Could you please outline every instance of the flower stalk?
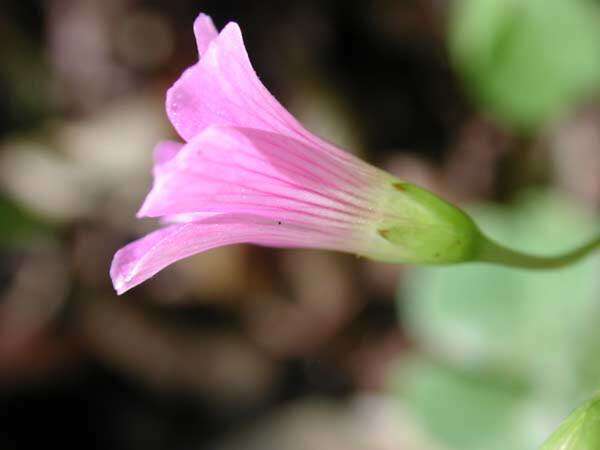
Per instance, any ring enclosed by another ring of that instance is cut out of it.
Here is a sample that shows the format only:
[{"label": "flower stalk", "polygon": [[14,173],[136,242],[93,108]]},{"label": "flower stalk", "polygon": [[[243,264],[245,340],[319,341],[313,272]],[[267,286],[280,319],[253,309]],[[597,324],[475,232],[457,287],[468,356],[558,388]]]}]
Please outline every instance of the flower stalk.
[{"label": "flower stalk", "polygon": [[575,249],[559,255],[551,256],[540,256],[519,252],[503,246],[493,241],[482,234],[480,238],[480,246],[474,260],[477,261],[497,264],[512,267],[530,269],[555,269],[562,268],[577,262],[600,248],[600,236],[593,240]]}]

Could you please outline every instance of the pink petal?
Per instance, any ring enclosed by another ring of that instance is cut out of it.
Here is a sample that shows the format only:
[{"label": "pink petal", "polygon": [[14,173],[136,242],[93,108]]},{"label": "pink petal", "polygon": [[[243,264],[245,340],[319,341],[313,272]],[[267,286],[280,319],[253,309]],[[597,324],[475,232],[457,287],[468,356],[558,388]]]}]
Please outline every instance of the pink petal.
[{"label": "pink petal", "polygon": [[158,143],[155,147],[154,152],[154,175],[157,176],[161,173],[163,168],[170,160],[174,158],[176,154],[180,151],[183,146],[183,144],[173,141],[163,141]]},{"label": "pink petal", "polygon": [[[156,180],[165,172],[169,162],[175,157],[184,146],[183,144],[173,141],[161,141],[155,147],[153,157],[154,161],[153,174]],[[165,224],[180,223],[188,222],[217,214],[215,213],[201,213],[195,212],[193,213],[185,213],[165,216],[161,217],[161,222]]]},{"label": "pink petal", "polygon": [[218,36],[218,32],[210,16],[201,13],[196,19],[194,23],[194,31],[199,57],[201,57],[206,51],[210,43]]},{"label": "pink petal", "polygon": [[169,225],[174,224],[191,222],[203,219],[214,216],[218,215],[221,213],[211,212],[195,212],[193,213],[185,213],[169,215],[161,216],[160,218],[160,222],[165,225]]},{"label": "pink petal", "polygon": [[265,215],[280,221],[300,221],[327,226],[352,227],[367,219],[377,198],[378,187],[385,189],[391,177],[355,157],[341,161],[325,152],[320,154],[306,144],[289,137],[258,130],[224,127],[213,127],[206,130],[187,144],[175,157],[155,171],[154,185],[137,216],[159,217],[202,212],[241,212]]},{"label": "pink petal", "polygon": [[117,293],[121,294],[151,277],[167,266],[179,260],[216,247],[239,243],[249,243],[277,247],[304,247],[309,248],[348,249],[347,236],[332,233],[308,227],[285,225],[260,217],[241,214],[227,214],[208,217],[194,222],[172,225],[154,232],[124,247],[115,254],[110,270],[110,274]]},{"label": "pink petal", "polygon": [[[218,36],[211,41],[199,62],[187,69],[168,91],[166,105],[167,113],[173,125],[184,140],[188,141],[208,127],[214,125],[236,126],[263,130],[283,134],[310,144],[317,149],[326,148],[343,159],[348,155],[309,132],[274,98],[259,80],[249,60],[244,44],[240,28],[236,23],[228,23]],[[197,20],[204,22],[206,18],[202,17]]]},{"label": "pink petal", "polygon": [[168,91],[166,106],[168,115],[175,128],[185,140],[189,140],[209,125],[233,125],[280,131],[288,128],[281,120],[286,120],[286,112],[259,82],[249,61],[238,25],[230,22],[210,44],[197,64],[186,70],[180,78]]}]

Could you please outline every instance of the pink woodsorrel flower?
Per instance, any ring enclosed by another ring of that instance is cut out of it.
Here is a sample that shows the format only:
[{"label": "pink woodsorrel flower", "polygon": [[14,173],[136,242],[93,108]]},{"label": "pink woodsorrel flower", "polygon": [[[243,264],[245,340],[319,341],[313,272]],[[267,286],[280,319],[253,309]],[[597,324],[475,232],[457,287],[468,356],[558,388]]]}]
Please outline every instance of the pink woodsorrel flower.
[{"label": "pink woodsorrel flower", "polygon": [[144,281],[175,261],[212,248],[237,243],[250,243],[268,246],[318,248],[348,252],[387,262],[452,263],[476,259],[526,266],[549,266],[557,262],[522,257],[484,240],[472,220],[461,211],[430,193],[411,184],[402,182],[310,133],[271,95],[258,79],[249,61],[238,25],[230,22],[219,34],[208,16],[201,14],[193,24],[200,60],[183,73],[167,93],[166,109],[172,124],[186,143],[162,142],[155,149],[154,185],[139,212],[138,217],[159,217],[168,225],[120,249],[114,257],[110,272],[116,291],[122,293]]},{"label": "pink woodsorrel flower", "polygon": [[212,248],[237,243],[250,243],[268,246],[318,248],[343,251],[387,261],[409,261],[414,259],[414,248],[393,244],[392,225],[413,222],[409,215],[419,207],[403,199],[410,186],[310,133],[273,97],[258,79],[249,61],[238,25],[230,22],[219,34],[208,16],[201,14],[193,24],[200,60],[183,73],[167,93],[166,110],[171,122],[186,143],[162,142],[155,149],[154,184],[137,217],[160,217],[169,225],[126,246],[115,254],[110,273],[116,290],[121,293],[142,282],[175,261]]}]

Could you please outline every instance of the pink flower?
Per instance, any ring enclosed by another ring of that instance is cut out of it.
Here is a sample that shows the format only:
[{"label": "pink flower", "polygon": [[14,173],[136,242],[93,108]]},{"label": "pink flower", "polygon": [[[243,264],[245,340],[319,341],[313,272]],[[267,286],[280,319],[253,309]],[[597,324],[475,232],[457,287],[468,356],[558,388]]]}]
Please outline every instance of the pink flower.
[{"label": "pink flower", "polygon": [[342,251],[386,261],[411,261],[413,249],[394,237],[398,234],[391,229],[410,222],[410,214],[424,214],[402,193],[410,186],[310,133],[271,95],[258,79],[249,61],[238,25],[231,22],[218,34],[209,16],[202,14],[195,21],[194,28],[200,60],[183,73],[167,93],[166,108],[172,124],[186,143],[162,142],[155,149],[154,184],[137,217],[159,217],[168,225],[126,246],[116,253],[110,271],[115,289],[120,294],[144,281],[175,261],[216,247],[239,243],[249,243],[267,246],[317,248]]}]

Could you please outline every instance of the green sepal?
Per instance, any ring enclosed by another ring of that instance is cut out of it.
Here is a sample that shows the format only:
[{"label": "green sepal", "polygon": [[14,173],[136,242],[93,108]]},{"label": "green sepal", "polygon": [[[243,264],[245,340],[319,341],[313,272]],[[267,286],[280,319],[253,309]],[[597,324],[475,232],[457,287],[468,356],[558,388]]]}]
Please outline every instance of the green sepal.
[{"label": "green sepal", "polygon": [[409,262],[421,264],[449,264],[471,260],[475,254],[480,237],[480,233],[471,218],[461,210],[426,190],[409,183],[393,183],[396,195],[390,197],[387,207],[391,210],[402,209],[404,214],[410,220],[382,223],[377,230],[380,236],[392,244],[402,248]]}]

